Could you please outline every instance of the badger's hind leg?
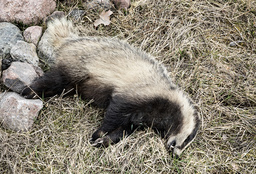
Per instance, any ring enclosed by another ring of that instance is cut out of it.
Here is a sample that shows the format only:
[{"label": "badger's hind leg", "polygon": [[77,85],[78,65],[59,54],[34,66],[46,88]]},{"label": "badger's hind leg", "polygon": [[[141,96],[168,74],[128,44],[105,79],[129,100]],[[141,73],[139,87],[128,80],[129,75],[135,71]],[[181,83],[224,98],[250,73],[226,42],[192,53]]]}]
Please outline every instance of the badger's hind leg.
[{"label": "badger's hind leg", "polygon": [[27,98],[32,98],[36,96],[41,97],[48,97],[52,96],[56,94],[60,94],[62,93],[64,89],[69,90],[71,89],[71,82],[67,75],[63,72],[61,68],[53,68],[45,73],[44,75],[34,80],[31,85],[22,90],[22,95]]}]

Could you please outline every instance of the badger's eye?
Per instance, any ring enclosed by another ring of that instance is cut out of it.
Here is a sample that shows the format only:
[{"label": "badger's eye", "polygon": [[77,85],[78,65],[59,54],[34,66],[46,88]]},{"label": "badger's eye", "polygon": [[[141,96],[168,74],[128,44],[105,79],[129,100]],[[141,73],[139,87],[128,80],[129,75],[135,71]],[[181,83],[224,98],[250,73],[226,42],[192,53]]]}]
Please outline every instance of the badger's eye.
[{"label": "badger's eye", "polygon": [[169,144],[169,148],[174,149],[174,148],[176,144],[176,140],[174,140]]}]

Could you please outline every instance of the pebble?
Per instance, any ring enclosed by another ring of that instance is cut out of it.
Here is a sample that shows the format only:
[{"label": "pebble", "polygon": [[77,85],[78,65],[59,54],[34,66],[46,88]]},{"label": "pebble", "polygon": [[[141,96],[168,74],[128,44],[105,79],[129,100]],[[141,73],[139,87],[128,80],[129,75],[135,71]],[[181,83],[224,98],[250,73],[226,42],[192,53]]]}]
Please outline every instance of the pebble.
[{"label": "pebble", "polygon": [[232,47],[234,47],[242,44],[243,43],[245,42],[243,41],[240,40],[236,41],[230,42],[229,46]]},{"label": "pebble", "polygon": [[32,27],[28,27],[23,33],[23,37],[24,36],[26,42],[31,43],[32,43],[36,46],[37,45],[39,40],[42,35],[42,27],[38,26],[30,26]]},{"label": "pebble", "polygon": [[117,8],[118,9],[123,9],[127,10],[129,8],[131,4],[131,0],[112,0],[115,5]]}]

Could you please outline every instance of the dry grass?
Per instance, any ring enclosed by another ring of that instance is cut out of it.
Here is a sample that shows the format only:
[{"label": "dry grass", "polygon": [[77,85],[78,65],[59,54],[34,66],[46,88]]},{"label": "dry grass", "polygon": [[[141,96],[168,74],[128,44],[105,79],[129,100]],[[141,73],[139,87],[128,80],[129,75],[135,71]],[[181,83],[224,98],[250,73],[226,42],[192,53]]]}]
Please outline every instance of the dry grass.
[{"label": "dry grass", "polygon": [[[196,139],[183,154],[181,160],[172,159],[166,150],[162,140],[152,130],[138,131],[117,144],[105,149],[99,149],[91,147],[88,141],[93,131],[100,125],[104,111],[93,108],[87,103],[75,96],[71,98],[53,98],[45,102],[45,107],[30,131],[23,133],[16,133],[0,128],[0,173],[256,173],[256,51],[256,1],[228,0],[218,0],[196,1],[186,0],[181,1],[175,0],[134,0],[127,15],[116,11],[112,16],[112,25],[105,27],[101,26],[97,30],[93,29],[92,21],[97,18],[97,11],[87,11],[86,15],[79,23],[82,33],[90,35],[112,36],[124,39],[150,53],[165,64],[174,80],[198,103],[199,111],[202,120],[202,124],[198,135]],[[73,0],[71,4],[65,6],[58,2],[59,9],[67,11],[77,7],[81,7],[81,2]],[[237,46],[231,47],[230,42],[240,41]]]}]

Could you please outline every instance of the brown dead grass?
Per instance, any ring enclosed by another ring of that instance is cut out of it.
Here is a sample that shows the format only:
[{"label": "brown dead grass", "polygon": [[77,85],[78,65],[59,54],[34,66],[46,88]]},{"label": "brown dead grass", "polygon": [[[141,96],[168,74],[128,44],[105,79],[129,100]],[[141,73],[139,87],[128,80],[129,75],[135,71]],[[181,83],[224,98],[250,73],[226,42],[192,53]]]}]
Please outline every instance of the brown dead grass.
[{"label": "brown dead grass", "polygon": [[[165,64],[174,80],[198,103],[199,111],[202,121],[200,130],[196,139],[183,154],[181,160],[172,159],[166,150],[162,140],[152,130],[138,131],[121,141],[121,142],[106,149],[98,149],[90,146],[89,139],[94,130],[100,125],[104,111],[93,108],[87,103],[75,96],[71,98],[53,98],[46,102],[43,110],[30,131],[22,133],[11,132],[2,128],[0,130],[0,173],[256,173],[256,51],[256,1],[209,0],[205,1],[175,0],[135,0],[126,15],[121,12],[115,12],[111,17],[112,24],[106,27],[100,26],[96,31],[93,27],[93,22],[97,17],[99,12],[91,10],[77,23],[84,35],[92,35],[109,36],[124,39],[138,47],[149,52]],[[82,2],[73,0],[68,6],[58,2],[59,9],[63,9],[68,12],[77,7],[81,7]],[[240,41],[237,46],[231,47],[230,42]]]}]

